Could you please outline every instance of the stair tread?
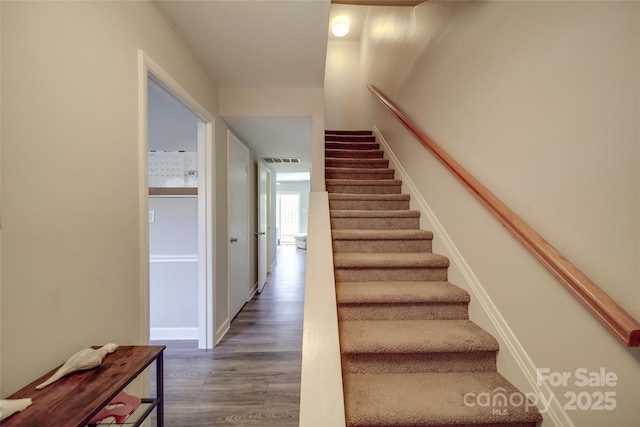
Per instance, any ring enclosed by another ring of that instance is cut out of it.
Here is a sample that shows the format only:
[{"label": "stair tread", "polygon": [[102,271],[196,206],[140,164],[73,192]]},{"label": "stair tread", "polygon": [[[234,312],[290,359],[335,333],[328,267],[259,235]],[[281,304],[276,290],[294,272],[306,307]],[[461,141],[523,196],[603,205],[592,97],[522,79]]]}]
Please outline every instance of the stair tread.
[{"label": "stair tread", "polygon": [[[507,399],[515,393],[522,395],[514,386],[497,372],[467,372],[463,373],[413,373],[391,374],[347,374],[343,376],[346,399],[347,424],[351,426],[406,426],[479,425],[483,424],[504,426],[519,423],[530,423],[534,425],[543,419],[533,404],[526,404],[494,407],[480,406],[474,398],[481,393],[488,393],[493,399],[494,393],[504,392]],[[498,410],[506,409],[506,414]],[[517,403],[521,400],[511,399]]]},{"label": "stair tread", "polygon": [[380,149],[379,143],[375,142],[346,141],[325,141],[325,149],[336,149],[343,150],[341,149],[354,150],[376,150]]},{"label": "stair tread", "polygon": [[328,196],[329,200],[344,200],[367,201],[406,201],[410,200],[410,196],[407,194],[370,194],[348,193],[329,193]]},{"label": "stair tread", "polygon": [[342,353],[452,353],[482,351],[495,351],[499,349],[498,342],[487,332],[468,319],[458,319],[454,320],[342,320],[339,327],[341,349]]},{"label": "stair tread", "polygon": [[363,174],[361,173],[382,174],[395,173],[395,170],[390,168],[374,168],[352,167],[325,167],[325,172],[333,172],[352,173]]},{"label": "stair tread", "polygon": [[444,268],[449,266],[449,259],[442,255],[426,252],[422,253],[338,253],[334,254],[334,266],[337,268],[437,268]]},{"label": "stair tread", "polygon": [[325,182],[329,185],[347,185],[368,186],[366,185],[375,186],[400,186],[403,182],[400,180],[391,179],[379,180],[363,180],[341,179],[326,179]]},{"label": "stair tread", "polygon": [[354,230],[338,229],[332,231],[332,236],[333,240],[429,240],[433,239],[433,234],[431,231],[423,230],[379,230],[357,229]]},{"label": "stair tread", "polygon": [[325,155],[327,159],[346,158],[352,158],[363,159],[367,158],[372,159],[382,159],[384,155],[384,150],[379,149],[352,150],[345,148],[325,148]]},{"label": "stair tread", "polygon": [[420,217],[420,212],[415,210],[330,210],[330,216],[333,218],[401,218],[415,218]]},{"label": "stair tread", "polygon": [[404,282],[336,282],[336,289],[337,300],[339,304],[384,304],[423,303],[427,304],[452,303],[467,303],[471,300],[468,292],[446,281],[412,282],[402,281]]},{"label": "stair tread", "polygon": [[[359,154],[360,153],[367,150],[362,150],[358,151],[353,149],[354,157],[337,157],[325,156],[325,163],[331,163],[329,162],[338,163],[350,163],[366,165],[386,165],[390,162],[388,159],[380,158],[376,158],[360,157]],[[359,153],[356,157],[355,153]]]}]

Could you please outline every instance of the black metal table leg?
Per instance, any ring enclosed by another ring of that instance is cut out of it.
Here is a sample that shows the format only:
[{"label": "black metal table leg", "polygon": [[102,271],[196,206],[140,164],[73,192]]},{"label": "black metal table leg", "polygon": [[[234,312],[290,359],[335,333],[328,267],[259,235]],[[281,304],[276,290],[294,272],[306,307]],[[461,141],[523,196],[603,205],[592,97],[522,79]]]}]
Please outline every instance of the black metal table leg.
[{"label": "black metal table leg", "polygon": [[156,395],[158,402],[156,409],[157,421],[157,427],[164,427],[164,394],[163,361],[163,352],[161,352],[156,360]]}]

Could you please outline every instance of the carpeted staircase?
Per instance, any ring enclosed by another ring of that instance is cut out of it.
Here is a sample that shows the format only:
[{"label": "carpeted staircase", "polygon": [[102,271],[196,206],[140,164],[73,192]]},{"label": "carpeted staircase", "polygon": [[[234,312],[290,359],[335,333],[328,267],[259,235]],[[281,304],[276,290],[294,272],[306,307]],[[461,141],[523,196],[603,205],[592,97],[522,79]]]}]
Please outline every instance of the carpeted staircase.
[{"label": "carpeted staircase", "polygon": [[[401,194],[401,186],[370,131],[325,131],[325,156],[326,186],[329,194],[346,416],[348,426],[536,426],[542,418],[537,409],[524,403],[524,395],[496,371],[497,342],[492,336],[468,319],[469,293],[447,281],[448,258],[431,252],[433,233],[420,229],[420,213],[409,208],[409,196]],[[504,399],[513,403],[504,405]]]}]

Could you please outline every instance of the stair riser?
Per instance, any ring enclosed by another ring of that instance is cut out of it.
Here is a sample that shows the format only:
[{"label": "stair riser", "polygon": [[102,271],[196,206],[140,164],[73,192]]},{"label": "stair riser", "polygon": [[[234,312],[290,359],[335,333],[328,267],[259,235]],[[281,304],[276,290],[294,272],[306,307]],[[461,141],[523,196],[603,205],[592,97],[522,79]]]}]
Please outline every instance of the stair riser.
[{"label": "stair riser", "polygon": [[326,130],[325,131],[325,135],[365,135],[370,136],[374,134],[371,130],[336,130],[328,129]]},{"label": "stair riser", "polygon": [[440,373],[455,372],[496,372],[496,352],[486,351],[476,352],[446,353],[391,353],[357,354],[342,353],[342,361],[343,373],[376,374],[419,373],[436,372]]},{"label": "stair riser", "polygon": [[447,268],[436,267],[432,268],[425,267],[419,268],[335,268],[335,277],[336,281],[360,282],[371,281],[447,281]]},{"label": "stair riser", "polygon": [[435,304],[431,303],[402,304],[387,303],[383,304],[338,304],[338,320],[433,320],[438,319],[443,320],[468,319],[468,304],[444,303]]},{"label": "stair riser", "polygon": [[386,185],[382,186],[372,185],[340,185],[342,184],[335,185],[330,183],[326,183],[327,192],[334,193],[365,194],[401,194],[401,185]]},{"label": "stair riser", "polygon": [[348,142],[330,141],[325,143],[325,149],[351,150],[379,150],[380,148],[378,143],[372,142]]},{"label": "stair riser", "polygon": [[351,142],[375,142],[377,137],[370,135],[337,135],[325,135],[325,141],[330,141]]},{"label": "stair riser", "polygon": [[359,150],[337,149],[325,149],[325,155],[326,161],[331,158],[347,158],[370,159],[382,159],[384,156],[384,152],[381,150]]},{"label": "stair riser", "polygon": [[389,161],[385,159],[372,159],[334,158],[325,158],[325,167],[352,168],[378,168],[383,169],[388,168]]},{"label": "stair riser", "polygon": [[432,240],[423,240],[333,240],[333,249],[334,253],[344,252],[373,253],[407,253],[432,252]]},{"label": "stair riser", "polygon": [[387,230],[397,230],[420,229],[419,218],[415,217],[405,218],[401,217],[387,218],[359,218],[347,217],[333,218],[330,219],[332,229],[364,229]]},{"label": "stair riser", "polygon": [[329,200],[330,209],[335,210],[410,210],[410,205],[409,201],[371,201],[349,200]]},{"label": "stair riser", "polygon": [[367,171],[347,170],[343,171],[339,170],[333,170],[325,169],[325,179],[339,179],[362,180],[383,180],[387,179],[389,180],[394,179],[395,171],[391,169],[381,169],[378,171],[371,170]]}]

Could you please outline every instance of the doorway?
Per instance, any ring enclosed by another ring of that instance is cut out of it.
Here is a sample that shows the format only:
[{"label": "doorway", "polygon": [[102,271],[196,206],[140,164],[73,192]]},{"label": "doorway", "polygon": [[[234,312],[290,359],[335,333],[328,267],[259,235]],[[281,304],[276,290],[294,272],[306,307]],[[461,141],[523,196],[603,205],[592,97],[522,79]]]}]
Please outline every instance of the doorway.
[{"label": "doorway", "polygon": [[300,233],[300,192],[278,192],[277,197],[277,218],[279,234],[278,239],[280,245],[295,245],[295,240],[294,236]]},{"label": "doorway", "polygon": [[198,340],[198,280],[200,259],[198,253],[198,203],[197,160],[198,118],[152,80],[148,81],[149,196],[150,314],[150,340]]},{"label": "doorway", "polygon": [[[215,206],[215,200],[213,192],[212,167],[214,163],[213,136],[214,118],[156,63],[139,49],[139,126],[140,192],[141,196],[140,205],[141,255],[141,313],[142,335],[146,342],[151,338],[152,317],[151,299],[164,294],[162,298],[178,305],[180,314],[196,327],[183,329],[179,325],[172,331],[185,338],[197,337],[199,349],[213,348],[213,315],[214,299],[213,284],[215,255],[213,230]],[[163,96],[191,115],[195,133],[195,150],[191,152],[184,150],[163,150],[163,156],[174,162],[167,166],[166,182],[162,184],[162,174],[157,170],[151,170],[149,102],[150,91],[156,91],[155,95]],[[152,272],[150,225],[171,218],[175,219],[175,213],[168,213],[177,206],[182,218],[192,220],[180,230],[173,230],[180,235],[186,230],[195,237],[184,247],[184,253],[159,253],[153,263],[155,271],[156,264],[182,264],[183,272],[173,269],[173,289],[152,289],[151,277],[161,275],[162,271]],[[164,197],[158,205],[163,213],[169,204],[171,209],[160,219],[155,209],[150,209],[150,197]],[[184,285],[190,276],[194,282],[189,285]],[[187,201],[186,203],[171,203],[176,200]],[[175,299],[170,296],[170,291],[176,295]],[[183,298],[188,292],[189,298]]]}]

